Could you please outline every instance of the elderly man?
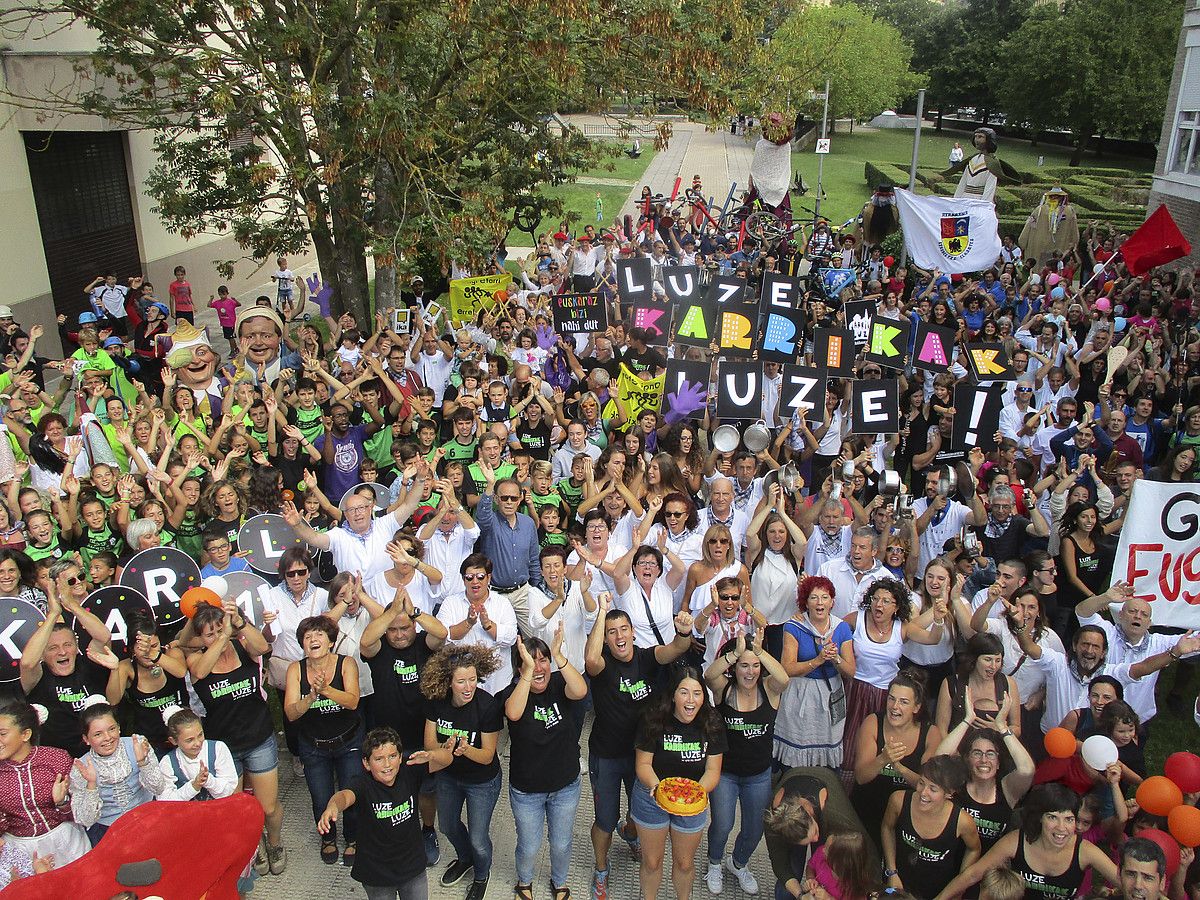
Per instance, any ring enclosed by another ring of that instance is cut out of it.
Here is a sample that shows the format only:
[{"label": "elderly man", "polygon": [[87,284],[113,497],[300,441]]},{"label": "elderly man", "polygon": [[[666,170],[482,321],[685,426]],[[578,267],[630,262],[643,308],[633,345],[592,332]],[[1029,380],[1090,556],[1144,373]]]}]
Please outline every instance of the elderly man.
[{"label": "elderly man", "polygon": [[532,635],[528,609],[530,585],[541,589],[544,583],[541,570],[539,542],[536,525],[531,517],[518,511],[522,498],[521,486],[512,478],[497,479],[495,469],[481,460],[479,467],[485,482],[484,493],[476,508],[476,519],[480,532],[475,555],[483,555],[489,559],[489,577],[494,571],[495,585],[491,588],[509,602],[523,635]]},{"label": "elderly man", "polygon": [[711,525],[720,524],[729,528],[733,539],[734,548],[739,557],[744,553],[747,532],[750,520],[749,513],[734,507],[734,484],[729,478],[719,477],[710,482],[709,495],[709,506],[699,509],[699,529],[703,534]]},{"label": "elderly man", "polygon": [[1032,444],[1040,419],[1030,421],[1030,417],[1038,413],[1038,409],[1032,405],[1033,396],[1035,389],[1033,379],[1026,377],[1017,381],[1013,401],[1005,405],[1001,410],[999,421],[999,430],[1003,436],[1016,441],[1019,448],[1026,456],[1030,455]]},{"label": "elderly man", "polygon": [[[1109,646],[1108,662],[1112,665],[1140,662],[1166,651],[1175,659],[1181,658],[1174,651],[1179,642],[1179,635],[1154,634],[1148,633],[1152,623],[1151,603],[1133,595],[1131,586],[1123,582],[1117,582],[1104,592],[1080,602],[1074,609],[1080,624],[1099,627],[1106,633]],[[1155,694],[1158,675],[1157,671],[1138,680],[1125,683],[1125,701],[1136,710],[1144,727],[1157,713]],[[1109,621],[1099,614],[1107,608],[1114,621]]]},{"label": "elderly man", "polygon": [[833,615],[843,618],[851,612],[858,610],[863,596],[876,579],[889,575],[888,571],[877,558],[878,547],[877,536],[873,527],[866,525],[854,528],[851,536],[849,553],[845,556],[832,559],[822,564],[817,572],[818,576],[829,578],[835,589]]},{"label": "elderly man", "polygon": [[[369,495],[354,493],[348,498],[343,509],[344,519],[341,525],[326,532],[316,532],[304,519],[291,501],[285,501],[282,511],[285,521],[310,548],[330,551],[337,570],[343,572],[357,572],[365,582],[392,567],[392,561],[385,549],[402,524],[407,521],[421,501],[421,491],[414,486],[403,494],[399,505],[394,512],[373,521],[374,501]],[[401,477],[408,479],[415,474],[406,471]]]},{"label": "elderly man", "polygon": [[1015,515],[1015,495],[1007,485],[995,485],[988,494],[988,520],[979,530],[984,554],[996,563],[1017,558],[1022,555],[1022,549],[1027,537],[1048,537],[1049,526],[1036,504],[1030,507],[1031,518]]},{"label": "elderly man", "polygon": [[[852,527],[846,523],[845,511],[840,501],[828,497],[824,488],[821,495],[809,507],[800,507],[797,523],[805,534],[807,541],[805,551],[804,572],[815,572],[828,561],[843,558],[850,550]],[[814,511],[816,520],[815,527],[813,521]]]},{"label": "elderly man", "polygon": [[448,629],[448,642],[466,644],[481,643],[496,650],[495,654],[500,664],[496,671],[480,684],[483,689],[496,696],[511,684],[513,675],[510,650],[517,639],[517,621],[513,608],[504,595],[493,590],[492,579],[494,570],[493,561],[485,553],[474,553],[463,560],[460,569],[465,588],[464,593],[447,598],[438,611],[437,619]]}]

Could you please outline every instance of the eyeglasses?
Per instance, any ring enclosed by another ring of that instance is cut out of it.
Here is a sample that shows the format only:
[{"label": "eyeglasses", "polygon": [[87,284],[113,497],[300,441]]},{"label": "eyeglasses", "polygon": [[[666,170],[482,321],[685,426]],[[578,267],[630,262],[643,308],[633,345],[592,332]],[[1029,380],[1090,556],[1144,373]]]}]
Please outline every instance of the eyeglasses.
[{"label": "eyeglasses", "polygon": [[602,522],[594,522],[587,525],[587,530],[592,531],[607,530],[608,526]]},{"label": "eyeglasses", "polygon": [[1042,569],[1038,570],[1041,573],[1048,574],[1052,574],[1057,572],[1057,567],[1052,565]]},{"label": "eyeglasses", "polygon": [[477,572],[465,574],[463,576],[464,581],[471,582],[481,582],[485,580],[490,576],[485,572]]},{"label": "eyeglasses", "polygon": [[740,594],[733,594],[729,595],[719,595],[718,599],[722,601],[740,601]]},{"label": "eyeglasses", "polygon": [[677,518],[686,516],[686,511],[673,510],[669,510],[664,512],[664,516],[670,518]]},{"label": "eyeglasses", "polygon": [[999,757],[998,751],[992,750],[986,750],[972,749],[969,753],[969,757],[976,759],[985,759],[991,761],[996,761]]},{"label": "eyeglasses", "polygon": [[363,512],[368,511],[372,509],[372,505],[357,505],[353,506],[346,506],[346,513],[353,512]]},{"label": "eyeglasses", "polygon": [[1034,389],[1027,387],[1020,387],[1015,390],[1016,393],[1032,393]]},{"label": "eyeglasses", "polygon": [[518,495],[497,495],[497,498],[502,501],[509,502],[518,501],[521,497]]},{"label": "eyeglasses", "polygon": [[284,573],[285,578],[294,578],[306,576],[310,569],[305,568],[303,569],[296,569]]}]

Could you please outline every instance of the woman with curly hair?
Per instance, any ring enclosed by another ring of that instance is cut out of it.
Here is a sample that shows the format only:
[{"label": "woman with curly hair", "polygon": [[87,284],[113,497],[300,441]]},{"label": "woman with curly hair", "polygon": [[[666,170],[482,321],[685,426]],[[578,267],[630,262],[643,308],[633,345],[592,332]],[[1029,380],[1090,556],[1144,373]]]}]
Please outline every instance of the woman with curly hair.
[{"label": "woman with curly hair", "polygon": [[902,583],[890,578],[880,578],[873,583],[864,596],[859,610],[846,615],[845,622],[853,633],[855,671],[847,696],[847,718],[843,747],[843,778],[847,779],[856,757],[858,729],[869,715],[882,712],[887,702],[889,687],[898,674],[905,641],[933,645],[940,641],[945,625],[947,606],[945,598],[940,598],[916,619],[911,622],[912,600],[910,592]]},{"label": "woman with curly hair", "polygon": [[233,552],[237,552],[237,540],[238,534],[247,517],[249,508],[245,491],[235,482],[227,480],[218,480],[209,486],[201,498],[201,510],[207,519],[204,530],[219,529],[227,534]]},{"label": "woman with curly hair", "polygon": [[[456,857],[441,876],[441,885],[452,886],[474,868],[473,883],[468,895],[475,900],[484,896],[490,874],[493,850],[489,831],[502,780],[497,757],[497,740],[504,720],[502,703],[478,685],[501,667],[493,649],[482,644],[444,646],[429,658],[420,674],[420,691],[429,701],[423,746],[430,756],[430,772],[436,772],[437,817],[440,828],[453,847]],[[461,814],[465,804],[469,823],[464,827]]]},{"label": "woman with curly hair", "polygon": [[[630,816],[637,826],[641,845],[639,881],[642,897],[657,897],[662,878],[662,867],[668,834],[671,840],[672,880],[676,897],[682,900],[690,897],[695,874],[694,859],[702,836],[708,824],[708,809],[692,815],[672,814],[661,808],[654,796],[661,779],[679,777],[695,780],[711,795],[720,781],[723,757],[728,747],[723,722],[711,705],[700,670],[689,666],[678,666],[673,670],[668,688],[644,715],[635,740],[635,783],[630,805]],[[743,869],[734,871],[742,881]]]},{"label": "woman with curly hair", "polygon": [[673,425],[663,441],[664,448],[670,451],[682,477],[688,485],[690,494],[694,495],[698,493],[702,484],[705,467],[705,456],[701,446],[698,433],[694,423],[687,421],[682,421]]},{"label": "woman with curly hair", "polygon": [[251,472],[247,499],[250,510],[253,514],[279,514],[282,508],[283,474],[272,466],[257,466]]},{"label": "woman with curly hair", "polygon": [[809,766],[838,767],[842,761],[842,741],[845,722],[846,699],[844,679],[853,679],[856,669],[852,629],[832,612],[836,589],[827,577],[809,576],[801,580],[797,593],[797,612],[783,627],[783,651],[780,662],[790,678],[779,703],[774,740],[774,755],[780,767]]}]

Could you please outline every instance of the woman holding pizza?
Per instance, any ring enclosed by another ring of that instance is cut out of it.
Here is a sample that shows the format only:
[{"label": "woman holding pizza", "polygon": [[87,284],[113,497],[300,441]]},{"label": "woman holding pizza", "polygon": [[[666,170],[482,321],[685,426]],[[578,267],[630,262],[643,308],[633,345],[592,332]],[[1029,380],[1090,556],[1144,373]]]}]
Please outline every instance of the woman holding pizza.
[{"label": "woman holding pizza", "polygon": [[[695,875],[694,860],[701,837],[708,823],[707,808],[690,815],[674,814],[664,809],[656,798],[660,780],[680,777],[697,781],[705,793],[712,793],[720,780],[722,760],[727,747],[724,724],[710,704],[700,671],[692,667],[681,666],[673,672],[669,689],[643,717],[636,740],[635,771],[637,778],[632,795],[630,815],[637,826],[642,848],[639,879],[642,897],[658,897],[668,830],[671,838],[672,856],[672,879],[677,899],[690,898]],[[686,803],[702,799],[684,794],[676,798]]]}]

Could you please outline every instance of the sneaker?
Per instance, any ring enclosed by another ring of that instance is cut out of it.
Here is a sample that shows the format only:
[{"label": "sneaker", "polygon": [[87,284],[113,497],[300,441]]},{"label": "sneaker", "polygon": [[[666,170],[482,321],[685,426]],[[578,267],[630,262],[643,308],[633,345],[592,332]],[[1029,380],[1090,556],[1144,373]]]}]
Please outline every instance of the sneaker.
[{"label": "sneaker", "polygon": [[459,882],[467,873],[473,869],[473,863],[470,861],[463,861],[455,858],[444,872],[440,879],[441,886],[450,886]]},{"label": "sneaker", "polygon": [[603,871],[595,870],[593,874],[591,896],[592,900],[607,900],[607,888],[608,870]]},{"label": "sneaker", "polygon": [[294,756],[292,759],[291,766],[294,776],[300,778],[304,777],[304,765],[300,758]]},{"label": "sneaker", "polygon": [[469,887],[466,895],[465,900],[482,900],[485,896],[488,884],[488,878],[481,880],[474,880]]},{"label": "sneaker", "polygon": [[723,892],[723,871],[720,863],[714,863],[710,861],[707,868],[706,881],[709,892],[717,896]]},{"label": "sneaker", "polygon": [[618,820],[617,829],[617,834],[628,844],[631,855],[635,858],[640,858],[640,840],[635,831],[635,837],[629,838],[626,833],[626,828],[629,823],[625,817]]},{"label": "sneaker", "polygon": [[423,829],[424,847],[427,867],[435,866],[439,862],[441,855],[439,842],[436,831],[432,829]]},{"label": "sneaker", "polygon": [[266,851],[265,836],[259,838],[260,839],[253,862],[254,869],[259,876],[266,876],[269,872],[269,863]]},{"label": "sneaker", "polygon": [[759,889],[758,883],[748,867],[749,866],[738,868],[733,861],[732,856],[726,858],[725,865],[729,872],[736,877],[741,888],[746,893],[752,895],[757,895]]},{"label": "sneaker", "polygon": [[286,848],[281,845],[277,846],[273,846],[267,845],[267,855],[270,874],[277,876],[282,874],[287,868],[288,857]]}]

